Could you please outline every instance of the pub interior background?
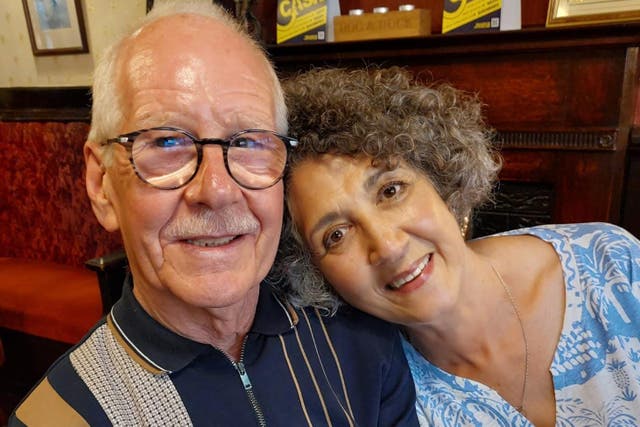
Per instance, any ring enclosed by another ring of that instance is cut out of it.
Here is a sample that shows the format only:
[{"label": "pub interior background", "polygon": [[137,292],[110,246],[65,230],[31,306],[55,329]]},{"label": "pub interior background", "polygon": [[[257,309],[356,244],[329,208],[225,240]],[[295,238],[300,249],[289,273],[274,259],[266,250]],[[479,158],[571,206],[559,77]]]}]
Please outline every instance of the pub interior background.
[{"label": "pub interior background", "polygon": [[[394,10],[409,2],[417,9],[429,9],[431,35],[407,38],[390,38],[355,41],[276,44],[276,0],[252,0],[246,14],[282,76],[314,66],[362,67],[373,64],[382,66],[399,65],[411,69],[424,81],[444,81],[477,94],[484,103],[487,122],[497,130],[496,142],[505,160],[494,202],[477,212],[472,223],[475,236],[533,224],[603,221],[619,224],[640,238],[640,21],[587,23],[547,28],[548,0],[521,0],[521,30],[442,34],[443,0],[339,0],[342,15],[355,8],[369,12],[378,5]],[[104,311],[105,289],[98,289],[98,276],[84,263],[120,248],[119,238],[103,231],[94,219],[84,191],[82,149],[90,118],[90,84],[93,65],[105,47],[147,11],[148,0],[66,0],[79,4],[89,52],[77,54],[34,55],[23,7],[29,0],[1,0],[0,50],[4,63],[0,70],[0,297],[0,427],[19,400],[58,356],[72,345]],[[244,0],[221,0],[231,12]],[[91,292],[78,299],[73,292],[91,287]],[[84,324],[73,319],[83,315]],[[16,292],[32,285],[29,292]]]}]

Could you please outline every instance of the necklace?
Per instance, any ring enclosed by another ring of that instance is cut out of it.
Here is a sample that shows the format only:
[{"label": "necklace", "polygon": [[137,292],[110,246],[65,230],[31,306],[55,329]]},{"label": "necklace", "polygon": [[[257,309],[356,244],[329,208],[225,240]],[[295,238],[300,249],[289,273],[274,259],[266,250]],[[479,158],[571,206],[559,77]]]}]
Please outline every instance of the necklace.
[{"label": "necklace", "polygon": [[515,407],[520,413],[525,414],[524,404],[525,400],[526,386],[528,378],[529,360],[529,352],[527,339],[523,323],[520,312],[511,291],[496,268],[489,261],[489,264],[499,280],[503,288],[507,295],[515,314],[521,330],[524,347],[524,369],[522,387],[520,405]]}]

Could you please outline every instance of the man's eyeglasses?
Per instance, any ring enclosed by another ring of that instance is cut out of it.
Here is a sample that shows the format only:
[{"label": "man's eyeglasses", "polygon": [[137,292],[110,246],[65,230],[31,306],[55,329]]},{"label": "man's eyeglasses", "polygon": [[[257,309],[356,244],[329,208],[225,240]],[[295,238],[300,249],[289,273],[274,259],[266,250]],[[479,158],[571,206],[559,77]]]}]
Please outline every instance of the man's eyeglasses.
[{"label": "man's eyeglasses", "polygon": [[275,185],[283,175],[287,159],[287,150],[299,144],[296,139],[280,135],[271,131],[255,129],[244,130],[224,139],[211,138],[199,139],[185,130],[171,127],[156,127],[126,134],[106,140],[106,144],[115,143],[121,144],[129,150],[131,163],[138,178],[156,188],[168,190],[180,188],[190,182],[196,174],[202,161],[202,150],[204,145],[218,145],[222,147],[225,166],[230,176],[241,186],[248,189],[264,189]]}]

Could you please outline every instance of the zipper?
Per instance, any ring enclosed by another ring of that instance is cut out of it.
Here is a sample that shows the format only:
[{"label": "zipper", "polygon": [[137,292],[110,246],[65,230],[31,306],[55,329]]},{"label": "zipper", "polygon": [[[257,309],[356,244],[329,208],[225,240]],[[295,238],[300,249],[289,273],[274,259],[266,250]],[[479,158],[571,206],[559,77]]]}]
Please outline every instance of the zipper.
[{"label": "zipper", "polygon": [[262,427],[266,427],[266,421],[263,413],[253,391],[252,385],[249,377],[242,362],[234,363],[234,365],[239,374],[242,381],[249,400],[254,410],[258,423]]},{"label": "zipper", "polygon": [[259,427],[266,427],[267,425],[263,412],[257,400],[253,391],[253,387],[248,374],[243,363],[245,347],[248,336],[245,336],[241,349],[240,358],[238,362],[235,362],[229,355],[225,354],[236,370],[239,375],[250,403],[253,408]]}]

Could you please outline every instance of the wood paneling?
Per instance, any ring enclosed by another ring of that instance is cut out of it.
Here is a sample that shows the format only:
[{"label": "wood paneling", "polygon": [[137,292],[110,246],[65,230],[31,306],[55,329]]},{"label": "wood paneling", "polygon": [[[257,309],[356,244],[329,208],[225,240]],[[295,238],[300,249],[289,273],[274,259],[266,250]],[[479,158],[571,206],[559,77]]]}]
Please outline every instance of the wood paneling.
[{"label": "wood paneling", "polygon": [[28,88],[0,88],[0,121],[89,121],[91,104],[90,87],[30,87]]},{"label": "wood paneling", "polygon": [[640,128],[634,128],[628,150],[625,186],[623,190],[623,210],[622,214],[623,224],[626,228],[636,236],[640,238]]}]

